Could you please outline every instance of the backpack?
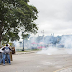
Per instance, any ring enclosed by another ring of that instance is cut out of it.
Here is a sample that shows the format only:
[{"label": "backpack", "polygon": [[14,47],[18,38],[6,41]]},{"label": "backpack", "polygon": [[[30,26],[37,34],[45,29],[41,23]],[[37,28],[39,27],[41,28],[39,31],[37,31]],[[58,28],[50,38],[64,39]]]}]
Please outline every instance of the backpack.
[{"label": "backpack", "polygon": [[10,53],[9,47],[5,47],[4,52],[5,53]]}]

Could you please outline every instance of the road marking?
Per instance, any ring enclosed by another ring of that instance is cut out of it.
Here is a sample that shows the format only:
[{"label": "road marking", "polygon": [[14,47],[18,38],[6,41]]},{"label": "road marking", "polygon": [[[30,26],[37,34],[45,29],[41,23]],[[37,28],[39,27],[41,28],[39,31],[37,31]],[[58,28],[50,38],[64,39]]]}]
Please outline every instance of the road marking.
[{"label": "road marking", "polygon": [[53,72],[56,72],[60,71],[67,68],[61,68],[63,69],[59,69],[55,71]]},{"label": "road marking", "polygon": [[55,71],[52,72],[57,72],[67,68],[72,67],[70,66],[68,67],[62,68]]}]

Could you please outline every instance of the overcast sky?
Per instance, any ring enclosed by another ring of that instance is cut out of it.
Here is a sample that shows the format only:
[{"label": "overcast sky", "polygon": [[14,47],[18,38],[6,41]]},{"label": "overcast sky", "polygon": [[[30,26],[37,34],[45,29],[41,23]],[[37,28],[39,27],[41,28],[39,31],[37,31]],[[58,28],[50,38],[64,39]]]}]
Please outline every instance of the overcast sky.
[{"label": "overcast sky", "polygon": [[72,0],[30,0],[30,4],[35,6],[38,10],[39,12],[38,16],[39,16],[37,20],[35,21],[39,28],[37,36],[38,35],[42,35],[41,31],[45,30],[44,31],[44,35],[50,35],[54,33],[55,36],[61,35],[72,34]]}]

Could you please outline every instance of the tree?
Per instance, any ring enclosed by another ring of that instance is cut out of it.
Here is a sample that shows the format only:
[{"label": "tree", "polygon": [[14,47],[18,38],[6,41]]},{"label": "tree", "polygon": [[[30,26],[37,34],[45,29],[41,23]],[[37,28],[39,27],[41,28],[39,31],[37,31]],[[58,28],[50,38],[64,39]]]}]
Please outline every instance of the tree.
[{"label": "tree", "polygon": [[29,0],[0,0],[0,43],[2,40],[9,41],[9,38],[11,41],[18,40],[19,40],[18,32],[19,34],[20,30],[26,30],[23,32],[28,32],[29,34],[29,32],[33,33],[37,33],[38,28],[36,24],[35,25],[34,20],[36,20],[38,16],[37,17],[38,12],[36,7],[28,4]]}]

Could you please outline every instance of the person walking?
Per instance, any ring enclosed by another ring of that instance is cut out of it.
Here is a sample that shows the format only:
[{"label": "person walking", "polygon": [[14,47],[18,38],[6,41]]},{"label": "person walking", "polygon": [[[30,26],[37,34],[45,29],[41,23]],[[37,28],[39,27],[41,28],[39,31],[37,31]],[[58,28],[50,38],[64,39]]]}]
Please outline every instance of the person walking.
[{"label": "person walking", "polygon": [[4,51],[3,58],[3,64],[5,67],[5,61],[6,57],[7,57],[9,65],[11,65],[10,58],[10,53],[11,49],[8,47],[8,44],[5,45],[7,46],[2,49]]}]

